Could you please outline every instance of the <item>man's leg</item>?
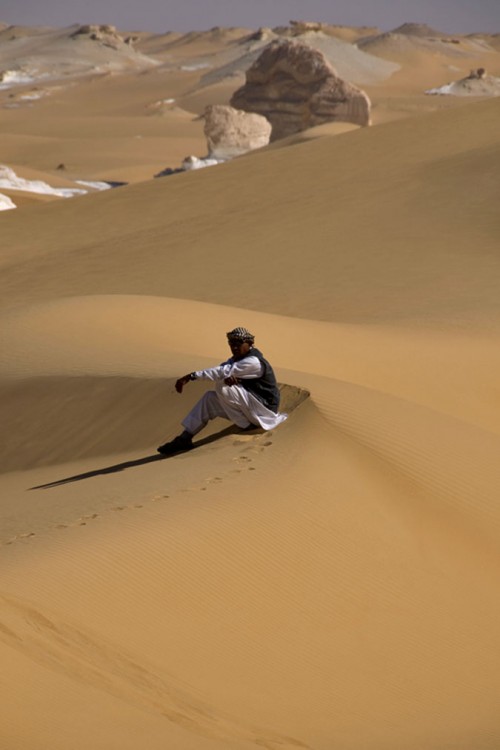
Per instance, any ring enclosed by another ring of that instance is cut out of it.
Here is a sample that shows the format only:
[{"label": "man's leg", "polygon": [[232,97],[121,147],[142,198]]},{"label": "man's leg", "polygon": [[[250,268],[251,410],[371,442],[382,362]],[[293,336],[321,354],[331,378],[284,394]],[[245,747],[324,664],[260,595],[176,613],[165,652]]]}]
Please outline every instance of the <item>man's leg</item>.
[{"label": "man's leg", "polygon": [[220,406],[224,410],[225,416],[239,427],[245,429],[255,423],[252,417],[252,410],[248,392],[242,386],[236,385],[228,386],[221,381],[216,383],[216,388],[215,392],[218,398]]},{"label": "man's leg", "polygon": [[193,447],[192,442],[193,436],[203,429],[210,420],[219,417],[226,418],[244,430],[255,423],[251,418],[251,405],[248,392],[240,386],[227,386],[222,382],[217,382],[215,391],[208,391],[195,405],[182,422],[185,431],[171,441],[164,444],[157,449],[163,456],[189,450]]},{"label": "man's leg", "polygon": [[228,418],[225,410],[223,407],[216,391],[207,391],[204,395],[195,405],[182,422],[186,432],[193,436],[203,429],[210,420],[219,417]]}]

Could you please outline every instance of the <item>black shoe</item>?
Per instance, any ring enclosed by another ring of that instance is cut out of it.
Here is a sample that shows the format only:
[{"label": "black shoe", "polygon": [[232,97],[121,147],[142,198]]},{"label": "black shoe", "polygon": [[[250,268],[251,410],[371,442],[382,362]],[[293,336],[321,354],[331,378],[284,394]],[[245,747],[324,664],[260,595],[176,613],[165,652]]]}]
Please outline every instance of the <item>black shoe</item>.
[{"label": "black shoe", "polygon": [[164,444],[158,447],[157,450],[161,455],[167,456],[182,452],[189,451],[194,447],[192,442],[192,438],[180,435],[171,441]]}]

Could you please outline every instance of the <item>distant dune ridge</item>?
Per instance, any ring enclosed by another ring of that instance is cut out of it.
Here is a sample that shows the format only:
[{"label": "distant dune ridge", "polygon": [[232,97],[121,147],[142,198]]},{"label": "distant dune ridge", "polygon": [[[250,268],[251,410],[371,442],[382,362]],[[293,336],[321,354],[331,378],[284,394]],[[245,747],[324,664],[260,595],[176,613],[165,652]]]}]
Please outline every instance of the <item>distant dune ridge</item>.
[{"label": "distant dune ridge", "polygon": [[399,68],[396,64],[381,60],[358,49],[356,45],[323,31],[307,31],[290,33],[289,29],[281,29],[273,30],[269,29],[243,38],[240,43],[238,56],[232,50],[230,55],[226,52],[226,61],[222,60],[222,65],[214,65],[212,70],[204,74],[202,81],[207,86],[230,77],[243,76],[260,55],[265,47],[273,41],[281,40],[286,41],[291,37],[295,41],[320,51],[337,71],[340,76],[358,84],[374,83],[387,78]]},{"label": "distant dune ridge", "polygon": [[10,69],[12,60],[12,69],[36,80],[40,78],[51,79],[76,75],[148,67],[157,64],[154,60],[139,53],[119,35],[115,28],[110,26],[76,26],[65,29],[42,29],[38,33],[26,34],[21,30],[9,27],[0,32],[0,68]]},{"label": "distant dune ridge", "polygon": [[[0,747],[10,750],[227,750],[444,750],[497,750],[500,741],[499,542],[500,429],[498,387],[500,368],[499,243],[500,98],[476,88],[500,77],[499,31],[456,37],[413,22],[382,34],[379,29],[332,26],[309,19],[273,29],[214,28],[204,32],[126,32],[98,24],[61,29],[6,27],[0,31],[1,237],[0,352],[0,519]],[[372,128],[331,120],[263,145],[253,130],[242,132],[228,103],[267,44],[302,43],[371,99]],[[218,419],[196,438],[194,451],[163,460],[155,447],[179,433],[181,418],[211,384],[193,381],[180,396],[173,384],[184,373],[219,363],[229,355],[225,331],[247,326],[278,375],[287,421],[274,431],[243,432]],[[452,81],[471,87],[474,96],[427,96]],[[220,146],[216,167],[196,169]]]}]

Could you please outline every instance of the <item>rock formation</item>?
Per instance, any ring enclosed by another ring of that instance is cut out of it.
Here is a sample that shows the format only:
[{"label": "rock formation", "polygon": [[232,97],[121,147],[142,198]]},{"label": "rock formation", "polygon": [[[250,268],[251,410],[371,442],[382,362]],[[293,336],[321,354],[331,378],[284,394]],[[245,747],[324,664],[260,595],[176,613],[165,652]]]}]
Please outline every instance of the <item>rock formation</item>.
[{"label": "rock formation", "polygon": [[124,40],[117,31],[116,27],[109,25],[81,25],[70,37],[74,39],[83,38],[88,38],[93,41],[96,41],[108,46],[116,48],[117,44],[123,44]]},{"label": "rock formation", "polygon": [[315,22],[300,20],[290,20],[290,28],[293,36],[297,36],[309,32],[317,32],[323,30],[324,24],[319,22]]},{"label": "rock formation", "polygon": [[262,115],[268,119],[272,126],[271,141],[275,140],[326,122],[338,120],[365,126],[370,124],[370,100],[362,90],[340,78],[321,52],[297,41],[278,39],[268,45],[246,73],[246,83],[234,93],[230,103],[233,107]]},{"label": "rock formation", "polygon": [[244,39],[244,42],[255,41],[265,41],[270,40],[276,37],[276,35],[273,30],[267,27],[260,27],[257,31],[253,33]]},{"label": "rock formation", "polygon": [[496,97],[500,96],[500,77],[489,75],[484,67],[471,70],[468,76],[457,81],[446,84],[438,88],[435,88],[425,91],[426,94],[435,95],[469,96],[478,97]]},{"label": "rock formation", "polygon": [[271,124],[266,118],[258,114],[245,112],[226,105],[211,105],[206,107],[204,115],[205,120],[204,131],[207,141],[209,157],[220,159],[228,159],[254,149],[267,145],[270,139],[271,131]]},{"label": "rock formation", "polygon": [[468,77],[468,79],[477,80],[481,80],[486,78],[486,69],[482,67],[476,69],[472,69]]}]

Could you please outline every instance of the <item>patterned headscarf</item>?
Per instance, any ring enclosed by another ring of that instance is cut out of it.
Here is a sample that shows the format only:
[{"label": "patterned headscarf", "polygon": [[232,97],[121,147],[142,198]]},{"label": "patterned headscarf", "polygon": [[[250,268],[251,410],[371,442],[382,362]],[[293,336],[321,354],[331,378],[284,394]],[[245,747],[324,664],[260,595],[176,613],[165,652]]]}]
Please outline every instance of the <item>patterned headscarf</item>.
[{"label": "patterned headscarf", "polygon": [[237,339],[246,342],[253,343],[255,338],[253,334],[249,332],[246,328],[242,327],[236,327],[231,331],[227,333],[227,337],[230,341],[230,339]]}]

